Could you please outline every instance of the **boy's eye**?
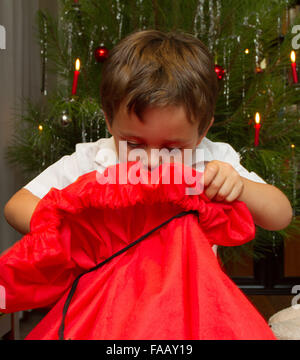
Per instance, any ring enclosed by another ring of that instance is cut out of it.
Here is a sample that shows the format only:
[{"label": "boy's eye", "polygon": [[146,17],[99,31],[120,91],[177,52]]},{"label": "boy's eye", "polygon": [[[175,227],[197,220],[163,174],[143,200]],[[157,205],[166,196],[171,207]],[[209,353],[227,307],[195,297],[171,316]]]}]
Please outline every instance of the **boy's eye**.
[{"label": "boy's eye", "polygon": [[179,147],[165,147],[167,150],[171,152],[172,151],[181,151],[181,148]]},{"label": "boy's eye", "polygon": [[143,146],[140,144],[127,142],[128,146],[129,146],[133,148],[137,148]]},{"label": "boy's eye", "polygon": [[[135,143],[129,142],[127,141],[128,146],[132,148],[142,148],[143,146],[144,145],[139,143]],[[179,150],[180,152],[181,148],[177,147],[163,147],[169,151],[175,150]]]},{"label": "boy's eye", "polygon": [[178,147],[167,147],[167,148],[169,151],[176,150],[182,150]]}]

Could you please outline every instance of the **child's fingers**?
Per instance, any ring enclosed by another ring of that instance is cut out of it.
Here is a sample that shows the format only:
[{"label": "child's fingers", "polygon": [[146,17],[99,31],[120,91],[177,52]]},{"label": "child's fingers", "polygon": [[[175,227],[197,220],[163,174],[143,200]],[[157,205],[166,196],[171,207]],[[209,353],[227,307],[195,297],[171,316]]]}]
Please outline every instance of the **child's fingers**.
[{"label": "child's fingers", "polygon": [[211,199],[217,194],[218,194],[220,188],[222,187],[226,180],[226,178],[220,171],[211,182],[205,190],[205,195],[210,199]]},{"label": "child's fingers", "polygon": [[240,182],[235,185],[230,193],[225,199],[228,202],[232,202],[238,198],[242,192],[243,190],[243,184],[244,183]]},{"label": "child's fingers", "polygon": [[206,165],[204,173],[204,185],[205,187],[209,185],[213,180],[216,176],[218,172],[219,168],[218,164],[214,163],[215,162],[211,162]]},{"label": "child's fingers", "polygon": [[231,179],[226,179],[226,180],[222,186],[220,188],[218,192],[216,197],[215,198],[216,201],[223,201],[231,194],[234,189],[235,185],[236,184],[229,180]]}]

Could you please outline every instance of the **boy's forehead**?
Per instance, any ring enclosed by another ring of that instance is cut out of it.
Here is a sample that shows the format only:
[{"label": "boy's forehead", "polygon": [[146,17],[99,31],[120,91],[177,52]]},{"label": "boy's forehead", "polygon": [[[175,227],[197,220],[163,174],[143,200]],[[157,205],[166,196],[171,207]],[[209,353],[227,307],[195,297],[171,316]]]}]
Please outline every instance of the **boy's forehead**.
[{"label": "boy's forehead", "polygon": [[[190,122],[186,110],[184,106],[180,104],[176,105],[172,104],[164,105],[152,105],[146,106],[143,110],[139,116],[135,111],[133,106],[130,110],[127,106],[123,101],[120,105],[116,113],[115,114],[114,119],[125,119],[130,118],[130,119],[134,118],[139,120],[143,122],[149,117],[153,118],[156,117],[172,117],[172,119],[177,118],[186,122]],[[195,123],[195,121],[192,122]]]},{"label": "boy's forehead", "polygon": [[197,133],[197,124],[195,123],[191,124],[187,118],[183,106],[148,107],[143,113],[143,118],[141,119],[132,111],[128,112],[126,106],[124,106],[117,112],[113,122],[114,130],[118,136],[123,137],[127,139],[131,138],[145,143],[150,142],[162,142],[170,144],[182,144],[191,141]]}]

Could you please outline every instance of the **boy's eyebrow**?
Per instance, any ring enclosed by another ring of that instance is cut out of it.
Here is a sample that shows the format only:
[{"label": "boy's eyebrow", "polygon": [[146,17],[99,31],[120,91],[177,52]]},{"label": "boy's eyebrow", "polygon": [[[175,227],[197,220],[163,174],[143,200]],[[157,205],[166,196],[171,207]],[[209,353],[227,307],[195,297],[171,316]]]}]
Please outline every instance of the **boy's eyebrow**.
[{"label": "boy's eyebrow", "polygon": [[[186,139],[172,139],[164,141],[165,144],[182,143],[186,141]],[[121,137],[125,137],[132,138],[139,141],[144,142],[145,142],[145,140],[137,136],[129,134],[122,134]]]}]

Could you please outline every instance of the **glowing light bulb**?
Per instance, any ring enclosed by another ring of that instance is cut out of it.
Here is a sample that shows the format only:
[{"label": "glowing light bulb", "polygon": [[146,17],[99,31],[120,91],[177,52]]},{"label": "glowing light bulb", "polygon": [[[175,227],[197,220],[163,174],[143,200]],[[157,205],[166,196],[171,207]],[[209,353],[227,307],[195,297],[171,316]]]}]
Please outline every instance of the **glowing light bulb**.
[{"label": "glowing light bulb", "polygon": [[259,124],[260,122],[260,114],[257,112],[255,116],[255,120],[256,124]]},{"label": "glowing light bulb", "polygon": [[296,62],[296,54],[294,50],[292,52],[291,50],[290,58],[293,64],[294,63]]},{"label": "glowing light bulb", "polygon": [[75,70],[78,71],[80,70],[80,60],[78,59],[76,59],[75,66]]}]

